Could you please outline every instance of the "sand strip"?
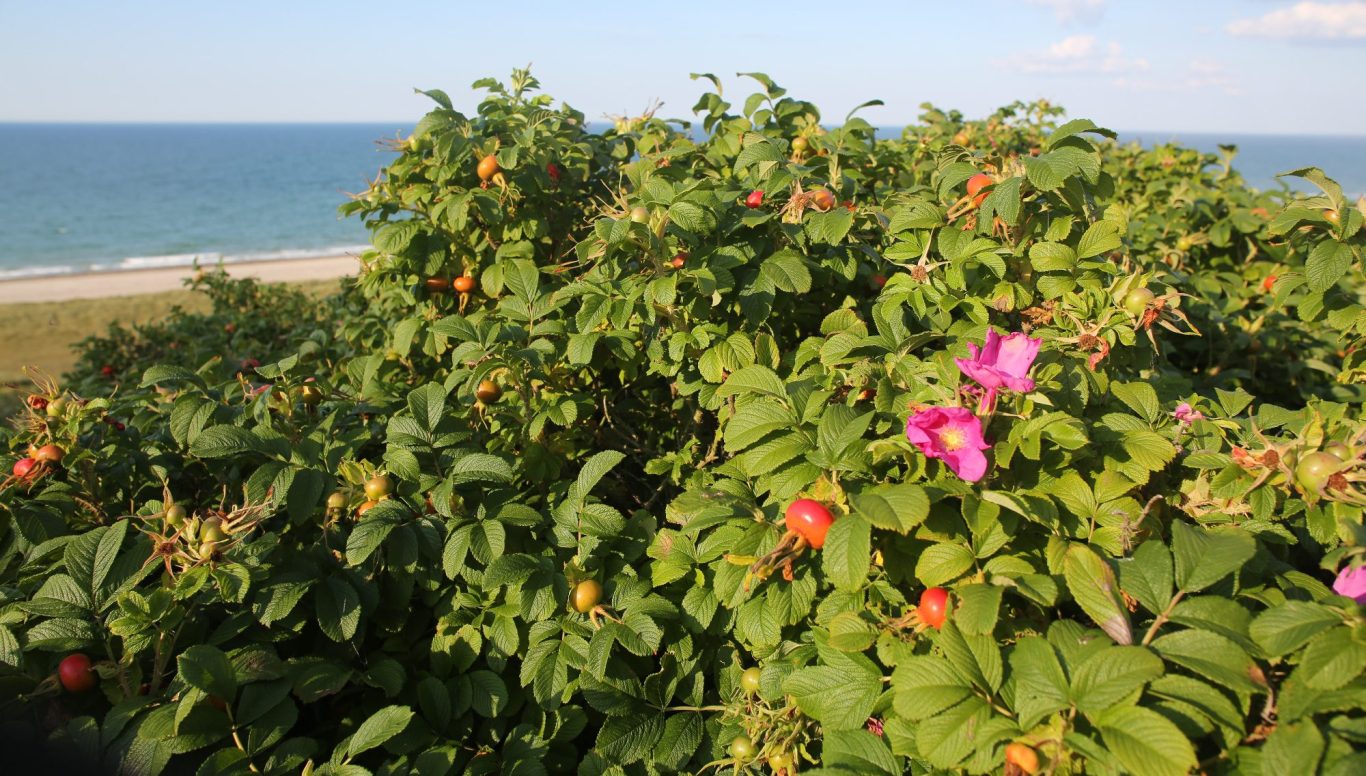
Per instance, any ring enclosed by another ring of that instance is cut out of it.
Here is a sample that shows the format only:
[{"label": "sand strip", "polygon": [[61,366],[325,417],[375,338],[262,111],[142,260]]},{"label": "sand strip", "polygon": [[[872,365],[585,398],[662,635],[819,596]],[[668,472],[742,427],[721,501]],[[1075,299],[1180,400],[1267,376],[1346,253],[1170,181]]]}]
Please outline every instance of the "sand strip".
[{"label": "sand strip", "polygon": [[[0,281],[0,304],[63,301],[77,299],[91,299],[169,291],[183,288],[183,281],[194,273],[194,268],[187,266],[181,266],[17,279]],[[222,265],[230,275],[238,277],[252,276],[267,282],[292,282],[333,279],[356,273],[359,261],[354,255],[317,258],[233,263]]]}]

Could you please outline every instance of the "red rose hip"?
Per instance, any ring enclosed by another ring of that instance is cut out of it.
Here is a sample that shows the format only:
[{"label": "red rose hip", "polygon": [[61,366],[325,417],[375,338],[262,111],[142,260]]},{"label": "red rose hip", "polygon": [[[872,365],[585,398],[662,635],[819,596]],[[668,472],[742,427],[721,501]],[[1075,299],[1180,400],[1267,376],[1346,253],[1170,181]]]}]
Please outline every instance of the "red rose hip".
[{"label": "red rose hip", "polygon": [[84,693],[94,688],[99,679],[92,669],[90,657],[77,652],[64,658],[59,665],[58,674],[60,682],[67,691],[74,693]]},{"label": "red rose hip", "polygon": [[947,605],[948,595],[947,591],[941,587],[932,587],[924,591],[920,598],[917,611],[921,621],[937,630],[942,628],[948,616],[948,609]]},{"label": "red rose hip", "polygon": [[834,519],[830,511],[820,502],[810,499],[797,499],[785,511],[785,524],[787,529],[802,538],[815,550],[823,547],[829,528]]}]

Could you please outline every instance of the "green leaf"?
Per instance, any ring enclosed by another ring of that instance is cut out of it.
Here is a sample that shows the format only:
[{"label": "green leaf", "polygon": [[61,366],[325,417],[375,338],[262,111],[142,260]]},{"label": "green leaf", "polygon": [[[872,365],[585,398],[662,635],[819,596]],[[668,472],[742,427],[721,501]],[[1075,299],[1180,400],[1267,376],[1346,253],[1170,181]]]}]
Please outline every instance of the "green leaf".
[{"label": "green leaf", "polygon": [[1318,765],[1325,749],[1325,742],[1317,726],[1310,722],[1277,724],[1262,748],[1262,773],[1266,776],[1295,773],[1319,773]]},{"label": "green leaf", "polygon": [[804,713],[818,721],[828,730],[844,730],[862,727],[872,713],[882,687],[879,674],[842,667],[817,666],[798,669],[786,677],[783,683],[784,693],[794,696],[798,705]]},{"label": "green leaf", "polygon": [[787,396],[785,387],[782,381],[774,371],[763,365],[751,365],[733,372],[717,390],[718,396],[739,395],[753,393],[765,394],[786,400]]},{"label": "green leaf", "polygon": [[1160,714],[1144,707],[1122,706],[1109,711],[1097,723],[1106,746],[1127,770],[1136,776],[1184,776],[1197,766],[1197,759],[1191,743],[1175,725]]},{"label": "green leaf", "polygon": [[1154,614],[1165,611],[1173,596],[1173,564],[1171,554],[1164,543],[1156,540],[1150,540],[1139,546],[1130,558],[1122,559],[1117,562],[1121,588]]},{"label": "green leaf", "polygon": [[957,704],[972,693],[972,687],[967,680],[959,676],[950,663],[942,658],[931,656],[913,656],[899,662],[892,676],[893,702],[898,715],[913,721],[923,720]]},{"label": "green leaf", "polygon": [[934,544],[922,552],[916,564],[915,575],[920,582],[927,587],[936,586],[956,579],[968,571],[973,565],[975,559],[971,550],[963,545],[947,543]]},{"label": "green leaf", "polygon": [[347,747],[348,758],[351,758],[382,745],[405,730],[415,714],[408,706],[392,705],[378,710],[363,722],[351,737]]},{"label": "green leaf", "polygon": [[1102,712],[1164,673],[1163,661],[1149,649],[1139,646],[1113,646],[1095,652],[1076,668],[1071,687],[1071,697],[1081,711],[1093,716]]},{"label": "green leaf", "polygon": [[1335,285],[1351,267],[1354,258],[1352,250],[1348,245],[1332,240],[1326,240],[1317,244],[1312,250],[1305,264],[1305,273],[1311,291],[1323,292]]},{"label": "green leaf", "polygon": [[903,773],[885,740],[865,730],[831,731],[823,736],[821,755],[822,766],[840,773],[875,774],[886,774],[893,776]]},{"label": "green leaf", "polygon": [[916,742],[921,754],[935,767],[950,770],[979,748],[984,742],[981,738],[992,716],[991,708],[979,698],[971,697],[954,707],[919,724],[916,729]]},{"label": "green leaf", "polygon": [[995,628],[999,615],[1000,606],[1004,589],[1000,586],[984,584],[972,584],[956,588],[955,593],[961,602],[953,617],[958,627],[964,634],[975,635],[990,635]]},{"label": "green leaf", "polygon": [[1176,582],[1180,591],[1191,592],[1203,590],[1244,565],[1255,553],[1256,543],[1252,536],[1238,528],[1205,528],[1193,526],[1181,520],[1173,520],[1171,527],[1173,551],[1175,559]]},{"label": "green leaf", "polygon": [[775,431],[791,428],[795,422],[790,412],[784,407],[776,402],[767,400],[755,400],[742,405],[726,423],[724,433],[724,440],[727,451],[732,452],[742,451],[760,441],[769,434]]},{"label": "green leaf", "polygon": [[603,477],[625,458],[624,454],[618,451],[606,450],[597,453],[587,460],[579,473],[575,483],[575,491],[579,499],[585,498]]},{"label": "green leaf", "polygon": [[1031,264],[1037,272],[1062,271],[1070,272],[1075,267],[1077,259],[1076,252],[1070,247],[1062,243],[1048,242],[1039,242],[1031,246],[1029,253]]},{"label": "green leaf", "polygon": [[1068,681],[1053,647],[1043,638],[1036,636],[1027,636],[1017,642],[1010,655],[1011,676],[1015,686],[1015,708],[1019,714],[1021,727],[1027,729],[1051,714],[1067,707],[1070,701]]},{"label": "green leaf", "polygon": [[454,486],[474,482],[486,482],[503,483],[510,482],[514,476],[511,466],[500,457],[485,453],[471,453],[463,456],[451,466],[448,477]]},{"label": "green leaf", "polygon": [[676,770],[681,769],[696,752],[702,740],[705,725],[703,715],[695,713],[677,713],[669,716],[665,722],[664,730],[657,745],[653,748],[652,758],[655,762]]},{"label": "green leaf", "polygon": [[1081,237],[1076,250],[1077,258],[1082,259],[1093,257],[1119,248],[1122,243],[1119,233],[1119,226],[1110,220],[1102,220],[1093,223]]},{"label": "green leaf", "polygon": [[1287,654],[1301,647],[1317,634],[1342,621],[1341,616],[1320,605],[1298,601],[1288,601],[1269,608],[1256,617],[1251,624],[1249,632],[1253,640],[1270,656],[1276,657]]},{"label": "green leaf", "polygon": [[315,588],[315,607],[319,628],[334,641],[340,642],[350,640],[355,634],[359,624],[361,612],[361,604],[359,596],[353,587],[343,579],[336,576],[329,576]]},{"label": "green leaf", "polygon": [[237,680],[231,664],[225,654],[217,648],[206,644],[198,644],[188,648],[177,657],[178,676],[189,685],[226,701],[230,701],[236,696]]},{"label": "green leaf", "polygon": [[1293,675],[1311,688],[1322,690],[1335,690],[1342,687],[1366,670],[1366,645],[1354,638],[1352,630],[1346,627],[1338,627],[1315,636],[1309,643],[1298,666]]},{"label": "green leaf", "polygon": [[595,748],[610,761],[624,765],[645,759],[660,741],[665,729],[664,715],[654,713],[610,717],[604,721],[598,733]]},{"label": "green leaf", "polygon": [[1151,645],[1164,659],[1185,667],[1196,675],[1218,683],[1237,692],[1251,693],[1257,691],[1258,687],[1252,680],[1255,665],[1241,646],[1224,636],[1203,630],[1187,629],[1167,634],[1154,640]]},{"label": "green leaf", "polygon": [[1111,393],[1118,398],[1139,415],[1149,422],[1155,422],[1160,414],[1160,404],[1155,390],[1149,383],[1143,382],[1121,383],[1115,382],[1110,385]]},{"label": "green leaf", "polygon": [[853,497],[853,510],[878,528],[906,534],[924,521],[929,513],[930,501],[923,488],[910,483],[877,487]]},{"label": "green leaf", "polygon": [[1069,591],[1080,607],[1118,644],[1132,644],[1130,623],[1111,568],[1103,559],[1087,546],[1074,543],[1067,550],[1064,562],[1064,575]]},{"label": "green leaf", "polygon": [[871,563],[871,526],[859,515],[851,514],[834,522],[830,527],[821,553],[823,569],[828,580],[839,589],[858,589],[865,584]]},{"label": "green leaf", "polygon": [[190,454],[196,457],[212,459],[223,458],[251,453],[265,454],[265,445],[256,435],[245,429],[233,426],[219,425],[204,429],[190,445]]}]

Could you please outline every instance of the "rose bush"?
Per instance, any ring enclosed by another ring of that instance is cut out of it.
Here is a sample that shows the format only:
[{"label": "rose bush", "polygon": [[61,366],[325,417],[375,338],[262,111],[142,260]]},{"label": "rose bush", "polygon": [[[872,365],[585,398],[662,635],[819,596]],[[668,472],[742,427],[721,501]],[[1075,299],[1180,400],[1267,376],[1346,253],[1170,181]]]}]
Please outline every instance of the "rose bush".
[{"label": "rose bush", "polygon": [[[1321,193],[1253,192],[1225,159],[1173,146],[1141,148],[1046,104],[1014,104],[979,122],[932,108],[893,140],[853,113],[835,128],[766,77],[738,111],[708,74],[697,127],[644,114],[597,132],[520,70],[464,116],[443,92],[376,184],[342,207],[372,229],[374,246],[342,293],[320,304],[207,275],[216,312],[93,340],[64,387],[44,381],[3,442],[18,466],[0,494],[0,680],[4,712],[125,773],[304,774],[988,773],[1360,772],[1366,728],[1366,623],[1358,600],[1363,557],[1362,210],[1318,169],[1295,171]],[[99,691],[62,689],[57,665],[73,654],[88,656]],[[65,451],[58,462],[35,457],[49,443]]]}]

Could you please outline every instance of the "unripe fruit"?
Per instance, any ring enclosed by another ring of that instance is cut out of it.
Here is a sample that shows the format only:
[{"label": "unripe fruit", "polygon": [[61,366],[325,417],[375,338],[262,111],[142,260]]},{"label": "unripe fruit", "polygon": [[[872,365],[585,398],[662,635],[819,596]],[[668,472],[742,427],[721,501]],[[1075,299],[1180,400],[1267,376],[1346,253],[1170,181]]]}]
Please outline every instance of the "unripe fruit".
[{"label": "unripe fruit", "polygon": [[943,587],[932,587],[922,592],[917,610],[920,620],[936,630],[941,629],[948,616],[947,604],[948,594]]},{"label": "unripe fruit", "polygon": [[1324,213],[1326,220],[1335,225],[1340,223],[1340,214],[1338,210],[1334,209],[1330,209]]},{"label": "unripe fruit", "polygon": [[1035,750],[1026,745],[1015,742],[1007,745],[1005,749],[1005,761],[1015,766],[1019,771],[1032,776],[1039,771],[1039,759]]},{"label": "unripe fruit", "polygon": [[173,504],[165,510],[165,520],[167,525],[173,528],[179,528],[184,525],[187,518],[187,512],[183,506]]},{"label": "unripe fruit", "polygon": [[750,667],[743,672],[740,678],[740,685],[743,691],[747,695],[753,695],[758,692],[761,678],[761,669],[757,667]]},{"label": "unripe fruit", "polygon": [[486,405],[496,403],[501,397],[503,392],[500,386],[492,380],[487,379],[480,381],[475,392],[477,400]]},{"label": "unripe fruit", "polygon": [[780,773],[786,771],[792,766],[793,762],[791,755],[781,752],[770,755],[767,759],[767,764],[774,773]]},{"label": "unripe fruit", "polygon": [[755,755],[756,751],[753,743],[749,737],[742,735],[735,737],[730,746],[730,754],[737,760],[744,762],[751,760]]},{"label": "unripe fruit", "polygon": [[336,510],[343,509],[347,503],[347,497],[342,491],[335,491],[328,496],[326,503],[327,508]]},{"label": "unripe fruit", "polygon": [[1143,315],[1155,298],[1155,294],[1145,287],[1133,289],[1127,293],[1122,302],[1123,310],[1136,317]]},{"label": "unripe fruit", "polygon": [[639,223],[644,224],[649,220],[650,214],[648,210],[641,206],[636,206],[630,210],[629,217],[635,223]]},{"label": "unripe fruit", "polygon": [[1324,452],[1335,457],[1344,462],[1354,460],[1355,456],[1352,448],[1344,442],[1338,441],[1331,441],[1325,445]]},{"label": "unripe fruit", "polygon": [[482,158],[477,165],[477,174],[481,181],[487,182],[493,178],[501,169],[495,156],[491,154]]},{"label": "unripe fruit", "polygon": [[198,550],[199,556],[204,559],[213,559],[216,555],[218,551],[218,540],[205,540],[200,543]]},{"label": "unripe fruit", "polygon": [[373,501],[378,501],[387,497],[392,493],[393,487],[392,481],[386,475],[375,475],[364,483],[364,492],[368,500]]},{"label": "unripe fruit", "polygon": [[201,522],[200,536],[200,540],[204,542],[216,542],[224,540],[227,536],[222,527],[222,522],[221,518],[215,517],[207,517]]},{"label": "unripe fruit", "polygon": [[793,139],[791,146],[793,151],[799,153],[803,152],[808,149],[809,144],[808,140],[804,137],[799,136]]},{"label": "unripe fruit", "polygon": [[815,209],[820,212],[826,212],[832,209],[836,205],[836,200],[834,196],[829,190],[822,188],[817,188],[810,192],[810,202]]},{"label": "unripe fruit", "polygon": [[372,508],[377,506],[378,502],[373,500],[369,500],[364,502],[357,508],[356,513],[357,517],[362,516]]},{"label": "unripe fruit", "polygon": [[35,452],[34,457],[40,462],[44,462],[56,464],[61,462],[65,454],[64,450],[60,447],[54,444],[49,444],[41,447]]},{"label": "unripe fruit", "polygon": [[53,418],[58,418],[63,414],[66,408],[66,399],[59,397],[51,401],[47,404],[46,411],[47,416]]},{"label": "unripe fruit", "polygon": [[305,384],[300,389],[299,393],[301,402],[305,405],[310,407],[318,405],[323,400],[323,393],[315,384]]},{"label": "unripe fruit", "polygon": [[746,207],[753,209],[761,207],[764,200],[764,192],[761,190],[754,190],[746,197],[745,202]]},{"label": "unripe fruit", "polygon": [[992,182],[990,175],[983,173],[978,173],[967,180],[967,194],[973,198],[973,207],[980,206],[987,196],[987,193],[980,193],[985,187],[989,186]]},{"label": "unripe fruit", "polygon": [[84,693],[94,688],[98,681],[98,677],[92,669],[90,657],[80,653],[75,653],[64,658],[59,665],[58,672],[59,681],[66,690],[73,693]]},{"label": "unripe fruit", "polygon": [[12,472],[15,477],[22,479],[27,479],[31,474],[38,463],[35,459],[26,457],[18,460],[13,464]]},{"label": "unripe fruit", "polygon": [[1343,461],[1331,453],[1321,451],[1308,454],[1300,458],[1295,469],[1296,481],[1305,492],[1320,493],[1330,478],[1342,465]]},{"label": "unripe fruit", "polygon": [[572,605],[575,610],[581,613],[589,613],[598,605],[602,595],[602,585],[594,579],[587,579],[577,583],[572,592]]},{"label": "unripe fruit", "polygon": [[1193,240],[1187,236],[1181,236],[1176,242],[1176,249],[1181,252],[1188,252],[1193,246]]},{"label": "unripe fruit", "polygon": [[472,291],[476,285],[473,277],[468,275],[463,275],[454,279],[451,284],[453,289],[460,293],[468,293]]}]

